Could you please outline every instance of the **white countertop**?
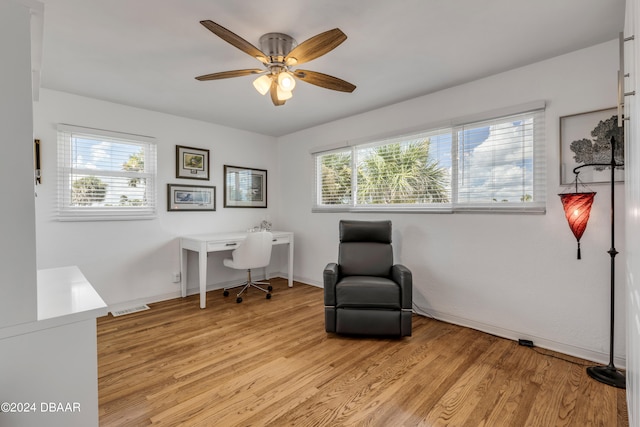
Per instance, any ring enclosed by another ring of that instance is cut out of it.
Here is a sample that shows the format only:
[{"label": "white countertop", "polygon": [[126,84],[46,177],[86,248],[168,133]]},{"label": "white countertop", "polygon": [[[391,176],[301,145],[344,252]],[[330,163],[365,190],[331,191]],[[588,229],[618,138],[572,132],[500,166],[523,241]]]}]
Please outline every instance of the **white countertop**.
[{"label": "white countertop", "polygon": [[85,277],[77,266],[65,267],[37,270],[37,320],[7,327],[0,329],[0,339],[77,322],[94,319],[108,314],[108,306]]},{"label": "white countertop", "polygon": [[37,270],[37,312],[39,321],[64,316],[77,315],[108,308],[105,303],[77,266]]}]

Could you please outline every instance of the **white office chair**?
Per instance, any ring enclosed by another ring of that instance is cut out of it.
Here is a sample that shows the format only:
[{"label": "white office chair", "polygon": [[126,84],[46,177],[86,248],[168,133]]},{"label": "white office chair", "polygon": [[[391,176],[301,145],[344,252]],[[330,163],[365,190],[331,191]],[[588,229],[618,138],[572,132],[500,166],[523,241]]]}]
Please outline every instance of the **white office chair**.
[{"label": "white office chair", "polygon": [[[265,282],[253,282],[251,276],[251,269],[265,267],[269,264],[271,255],[273,240],[272,232],[264,231],[258,232],[249,232],[245,240],[232,252],[232,259],[224,259],[223,264],[228,267],[236,269],[247,269],[247,280],[243,284],[225,288],[223,294],[225,297],[229,295],[229,289],[233,289],[239,287],[243,287],[237,295],[236,302],[241,304],[242,300],[241,296],[249,287],[253,287],[266,293],[266,298],[270,300],[271,296],[272,286]],[[257,285],[268,285],[267,289]]]}]

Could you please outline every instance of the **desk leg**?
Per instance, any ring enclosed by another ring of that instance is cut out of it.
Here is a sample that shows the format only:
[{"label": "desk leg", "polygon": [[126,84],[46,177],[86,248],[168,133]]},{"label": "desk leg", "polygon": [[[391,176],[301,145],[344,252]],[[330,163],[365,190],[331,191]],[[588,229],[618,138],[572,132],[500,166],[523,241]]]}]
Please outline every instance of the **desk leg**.
[{"label": "desk leg", "polygon": [[293,268],[294,246],[294,240],[292,235],[289,245],[288,268],[288,285],[289,287],[293,287]]},{"label": "desk leg", "polygon": [[181,295],[183,298],[187,296],[186,294],[187,288],[187,264],[188,256],[187,249],[181,248],[180,253],[180,260],[181,272],[180,276],[181,280]]},{"label": "desk leg", "polygon": [[207,277],[206,279],[207,271],[207,252],[206,243],[204,243],[200,249],[199,254],[199,282],[200,304],[200,308],[203,309],[206,307],[206,285]]}]

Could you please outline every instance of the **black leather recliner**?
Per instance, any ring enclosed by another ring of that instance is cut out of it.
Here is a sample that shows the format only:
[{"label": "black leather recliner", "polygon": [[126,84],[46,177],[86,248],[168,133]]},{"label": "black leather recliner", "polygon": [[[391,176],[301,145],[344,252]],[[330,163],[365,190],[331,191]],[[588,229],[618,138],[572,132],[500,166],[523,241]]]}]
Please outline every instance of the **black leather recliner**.
[{"label": "black leather recliner", "polygon": [[329,263],[323,272],[326,331],[341,334],[348,334],[394,336],[410,336],[412,315],[412,274],[408,268],[400,264],[394,265],[391,241],[391,221],[365,221],[341,220],[339,226],[340,241],[338,263]]}]

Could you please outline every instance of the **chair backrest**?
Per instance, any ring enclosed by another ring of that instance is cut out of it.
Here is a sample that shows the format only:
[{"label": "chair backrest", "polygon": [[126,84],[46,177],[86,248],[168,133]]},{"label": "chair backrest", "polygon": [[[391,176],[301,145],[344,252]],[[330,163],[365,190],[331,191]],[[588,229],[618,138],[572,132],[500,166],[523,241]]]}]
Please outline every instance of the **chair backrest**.
[{"label": "chair backrest", "polygon": [[269,264],[272,250],[273,238],[272,232],[264,231],[252,232],[248,233],[246,238],[240,244],[232,253],[234,268],[241,269],[248,269],[264,267]]},{"label": "chair backrest", "polygon": [[350,276],[355,275],[378,276],[384,277],[389,276],[393,261],[393,255],[391,241],[391,221],[367,221],[341,220],[339,225],[340,239],[338,263],[340,267],[340,274]]}]

